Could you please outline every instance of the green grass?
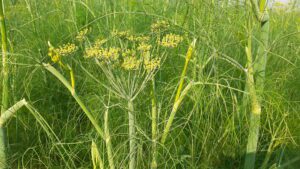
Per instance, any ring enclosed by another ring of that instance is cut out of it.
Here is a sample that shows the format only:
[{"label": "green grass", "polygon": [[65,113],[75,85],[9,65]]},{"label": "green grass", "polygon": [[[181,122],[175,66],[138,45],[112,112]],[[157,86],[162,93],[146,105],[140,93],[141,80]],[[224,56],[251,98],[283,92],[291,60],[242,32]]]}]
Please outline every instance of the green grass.
[{"label": "green grass", "polygon": [[[24,98],[30,104],[29,109],[23,108],[6,125],[7,157],[10,168],[44,169],[81,168],[93,168],[93,161],[98,160],[99,167],[103,161],[104,168],[128,168],[130,160],[128,126],[128,99],[116,94],[113,81],[104,69],[95,62],[84,58],[84,47],[90,45],[98,38],[110,37],[110,33],[113,29],[130,30],[136,34],[150,34],[150,25],[157,20],[167,20],[170,24],[169,32],[182,35],[187,37],[177,48],[165,51],[167,56],[160,68],[155,74],[155,91],[156,123],[153,123],[151,94],[152,90],[151,78],[145,85],[133,101],[133,107],[136,149],[135,156],[136,168],[150,168],[154,155],[156,159],[157,168],[226,169],[243,168],[244,164],[250,123],[250,105],[243,105],[243,99],[248,95],[245,89],[246,80],[247,56],[244,49],[247,45],[249,18],[253,21],[252,55],[256,56],[260,43],[260,25],[255,19],[251,7],[226,5],[226,1],[219,3],[209,0],[173,0],[169,1],[159,0],[104,0],[100,2],[96,0],[18,0],[15,5],[5,0],[5,10],[11,73],[10,79],[9,106]],[[262,106],[261,123],[255,163],[255,168],[276,166],[278,168],[296,169],[300,161],[300,129],[299,125],[300,97],[300,27],[299,12],[284,12],[270,10],[270,26],[268,56],[263,90],[258,90]],[[91,28],[88,39],[74,55],[65,58],[64,62],[69,64],[75,75],[76,96],[80,98],[81,105],[74,98],[68,71],[57,64],[52,63],[48,53],[48,41],[57,46],[70,42],[78,44],[75,39],[78,32],[85,28]],[[181,73],[184,67],[186,52],[193,39],[197,39],[194,52],[188,66],[184,81],[183,90],[192,81],[192,86],[186,94],[177,111],[164,144],[160,142],[174,103]],[[41,64],[50,63],[70,84],[66,87]],[[143,83],[144,77],[132,74],[138,78],[135,82],[119,83],[118,88]],[[127,73],[112,70],[117,77],[128,77]],[[111,143],[104,141],[108,130]],[[152,125],[156,125],[156,135],[152,135]],[[117,45],[118,41],[110,40],[110,46]],[[156,153],[151,152],[154,144]],[[159,48],[153,40],[152,45]],[[92,158],[91,147],[95,153]],[[85,110],[81,109],[84,102]],[[157,140],[155,145],[152,140]]]}]

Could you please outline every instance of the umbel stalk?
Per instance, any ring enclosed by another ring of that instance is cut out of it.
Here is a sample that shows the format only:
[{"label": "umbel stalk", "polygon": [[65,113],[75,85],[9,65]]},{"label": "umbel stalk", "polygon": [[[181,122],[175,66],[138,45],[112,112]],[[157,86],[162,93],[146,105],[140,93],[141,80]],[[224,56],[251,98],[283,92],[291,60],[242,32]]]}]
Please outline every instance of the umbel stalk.
[{"label": "umbel stalk", "polygon": [[129,130],[129,149],[130,147],[129,154],[129,169],[135,169],[136,165],[136,139],[135,122],[134,108],[133,105],[132,100],[129,100],[128,103],[128,112]]},{"label": "umbel stalk", "polygon": [[155,77],[152,78],[151,93],[151,103],[152,107],[151,110],[152,118],[151,116],[152,124],[152,156],[151,169],[156,169],[157,167],[157,108],[155,92]]},{"label": "umbel stalk", "polygon": [[110,169],[115,169],[114,161],[113,158],[112,147],[111,138],[109,130],[109,122],[108,120],[109,108],[107,107],[104,114],[104,127],[105,141],[107,149],[107,155],[109,163]]}]

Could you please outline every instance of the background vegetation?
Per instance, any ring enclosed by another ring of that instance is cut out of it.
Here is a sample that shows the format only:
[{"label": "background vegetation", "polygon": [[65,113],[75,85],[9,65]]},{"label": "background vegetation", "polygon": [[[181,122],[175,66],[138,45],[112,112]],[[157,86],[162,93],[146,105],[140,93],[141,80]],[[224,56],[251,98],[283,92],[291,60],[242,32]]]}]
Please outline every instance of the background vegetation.
[{"label": "background vegetation", "polygon": [[[249,128],[248,107],[244,112],[243,101],[246,77],[242,69],[246,67],[247,60],[245,50],[247,45],[249,20],[253,20],[253,14],[249,4],[243,2],[238,5],[227,1],[197,0],[101,0],[20,0],[13,4],[9,1],[4,1],[10,52],[10,66],[12,73],[10,80],[10,106],[24,97],[42,115],[33,114],[24,108],[7,125],[8,161],[12,168],[48,168],[53,169],[67,168],[92,168],[91,145],[94,140],[106,169],[108,165],[105,143],[97,134],[92,125],[72,96],[62,84],[42,66],[42,63],[52,63],[48,53],[48,41],[57,46],[74,41],[77,33],[87,27],[93,31],[87,36],[94,41],[98,37],[106,37],[114,30],[129,30],[136,33],[149,33],[151,24],[158,20],[165,20],[170,23],[172,31],[182,35],[188,34],[189,40],[176,49],[168,52],[168,57],[156,75],[156,92],[158,111],[158,130],[161,134],[171,110],[180,75],[184,65],[186,51],[193,38],[197,39],[196,49],[188,68],[185,85],[190,81],[200,82],[187,95],[177,113],[169,135],[165,144],[158,144],[157,168],[243,168]],[[300,161],[300,120],[300,72],[300,14],[297,10],[278,8],[270,10],[270,26],[268,56],[264,91],[258,91],[262,97],[262,117],[256,164],[259,168],[269,154],[268,168],[298,168]],[[83,58],[83,52],[67,58],[74,72],[76,81],[76,92],[96,118],[99,125],[103,126],[105,109],[108,102],[109,90],[99,84],[109,85],[104,73],[96,64]],[[127,168],[129,157],[127,102],[112,95],[108,117],[114,160],[116,168]],[[136,168],[151,168],[151,109],[150,84],[148,84],[135,100],[134,111],[136,118],[137,164]],[[259,42],[258,34],[259,24],[253,21],[253,53],[256,53]],[[53,65],[66,76],[69,75],[58,65]],[[101,83],[96,83],[92,77],[96,77]]]}]

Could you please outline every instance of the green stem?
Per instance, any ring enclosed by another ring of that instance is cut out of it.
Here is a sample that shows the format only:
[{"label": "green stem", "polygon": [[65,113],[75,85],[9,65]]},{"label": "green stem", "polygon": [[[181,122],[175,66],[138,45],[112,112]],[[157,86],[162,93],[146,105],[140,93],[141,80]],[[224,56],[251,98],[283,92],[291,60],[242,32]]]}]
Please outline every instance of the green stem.
[{"label": "green stem", "polygon": [[244,169],[253,169],[255,166],[255,158],[257,149],[257,145],[259,136],[260,120],[261,110],[261,106],[257,96],[254,79],[254,73],[252,57],[252,39],[251,35],[249,35],[248,42],[248,47],[246,47],[247,63],[248,67],[247,76],[247,84],[249,92],[250,103],[251,105],[250,122],[248,139],[246,157],[244,167]]},{"label": "green stem", "polygon": [[185,60],[185,64],[181,75],[175,98],[172,110],[170,115],[167,121],[167,123],[164,129],[164,132],[161,141],[162,145],[164,143],[169,132],[170,128],[172,124],[178,108],[181,102],[180,97],[182,96],[181,92],[183,87],[185,75],[186,75],[188,66],[189,63],[195,47],[196,39],[194,39],[194,40],[189,47],[187,52]]},{"label": "green stem", "polygon": [[129,169],[135,169],[136,165],[136,137],[135,124],[135,120],[133,104],[132,100],[129,100],[128,103],[128,111],[129,129],[129,140],[130,144],[129,157]]},{"label": "green stem", "polygon": [[153,77],[152,80],[151,96],[152,110],[151,108],[152,116],[152,156],[151,169],[156,169],[157,167],[157,134],[157,107],[155,93],[155,77]]},{"label": "green stem", "polygon": [[185,75],[186,75],[188,66],[189,63],[193,52],[195,46],[196,40],[194,40],[192,44],[190,46],[187,52],[186,56],[185,63],[182,73],[180,77],[179,85],[176,93],[175,100],[174,102],[176,102],[179,98],[183,87]]},{"label": "green stem", "polygon": [[71,93],[73,97],[79,105],[83,111],[89,119],[92,124],[102,139],[104,139],[104,134],[102,129],[98,124],[96,120],[93,116],[92,114],[85,105],[82,101],[77,95],[75,91],[71,85],[62,74],[57,71],[54,67],[49,64],[43,64],[44,67],[64,84],[64,85]]},{"label": "green stem", "polygon": [[114,161],[113,158],[112,149],[111,138],[109,130],[108,121],[108,109],[107,107],[104,115],[104,129],[105,139],[107,150],[107,154],[110,167],[110,169],[115,169]]},{"label": "green stem", "polygon": [[26,100],[24,99],[22,99],[22,100],[18,102],[3,113],[1,114],[0,119],[0,126],[1,128],[5,126],[4,125],[18,110],[22,107],[27,104]]},{"label": "green stem", "polygon": [[[259,6],[256,0],[251,0],[252,8],[253,6],[253,11],[256,17],[260,24],[260,36],[261,40],[259,45],[257,54],[255,62],[253,64],[251,51],[252,49],[251,40],[251,36],[249,36],[248,43],[248,48],[246,48],[248,70],[247,77],[247,84],[249,89],[249,93],[251,105],[250,124],[247,147],[247,152],[245,160],[244,169],[255,169],[255,156],[256,156],[259,134],[261,114],[261,110],[260,95],[256,93],[256,89],[257,90],[262,93],[264,86],[266,65],[267,59],[267,51],[269,31],[269,15],[266,9],[267,5],[266,0],[261,0]],[[258,75],[257,76],[254,82],[254,74]]]},{"label": "green stem", "polygon": [[104,169],[104,165],[103,161],[99,152],[99,150],[95,142],[93,141],[92,140],[91,149],[91,155],[92,159],[93,169],[99,169],[97,168]]},{"label": "green stem", "polygon": [[9,71],[8,58],[9,60],[8,56],[7,37],[6,26],[4,13],[3,4],[3,0],[1,0],[0,7],[0,22],[1,32],[2,50],[2,102],[1,113],[2,113],[7,110],[8,106],[8,99],[9,83],[8,79]]},{"label": "green stem", "polygon": [[7,168],[6,154],[5,139],[4,124],[22,107],[27,104],[26,100],[24,99],[18,102],[10,108],[1,114],[0,121],[0,139],[1,137],[0,144],[0,169],[4,169]]},{"label": "green stem", "polygon": [[180,105],[182,101],[186,95],[187,93],[194,84],[193,82],[190,82],[182,92],[181,96],[179,98],[173,105],[173,106],[170,116],[164,129],[163,135],[162,136],[161,143],[164,144],[166,140],[167,136],[169,132],[173,121],[176,113],[177,112]]},{"label": "green stem", "polygon": [[266,156],[262,164],[260,169],[267,169],[267,166],[270,158],[272,154],[272,151],[274,143],[275,142],[273,138],[272,138],[271,142],[268,147],[267,151]]},{"label": "green stem", "polygon": [[[3,5],[3,0],[1,0],[0,7],[0,22],[1,32],[2,52],[2,93],[1,114],[5,112],[7,110],[8,106],[8,100],[9,94],[8,96],[9,88],[9,82],[8,80],[9,72],[8,57],[7,52],[8,54],[7,41],[7,36],[5,20]],[[1,126],[0,131],[0,136],[1,148],[0,152],[1,156],[0,155],[1,160],[0,162],[1,164],[0,169],[5,168],[6,168],[6,162],[5,145],[4,130]]]},{"label": "green stem", "polygon": [[[9,97],[8,93],[9,87],[9,82],[8,80],[9,76],[9,72],[8,57],[7,52],[8,54],[7,41],[7,37],[5,19],[3,5],[3,0],[1,0],[0,7],[0,21],[1,33],[2,53],[2,98],[1,114],[4,114],[8,107],[8,101]],[[6,168],[7,164],[6,160],[5,139],[4,130],[2,126],[0,129],[0,168]]]},{"label": "green stem", "polygon": [[6,155],[5,139],[5,134],[4,130],[5,132],[4,128],[1,127],[0,130],[0,139],[1,137],[0,144],[0,169],[4,169],[7,168]]},{"label": "green stem", "polygon": [[260,43],[258,49],[256,58],[254,64],[254,69],[256,77],[255,82],[256,80],[256,86],[258,91],[261,92],[263,91],[264,85],[266,68],[267,60],[267,55],[268,51],[267,51],[269,35],[269,21],[265,21],[267,22],[261,23],[260,32]]}]

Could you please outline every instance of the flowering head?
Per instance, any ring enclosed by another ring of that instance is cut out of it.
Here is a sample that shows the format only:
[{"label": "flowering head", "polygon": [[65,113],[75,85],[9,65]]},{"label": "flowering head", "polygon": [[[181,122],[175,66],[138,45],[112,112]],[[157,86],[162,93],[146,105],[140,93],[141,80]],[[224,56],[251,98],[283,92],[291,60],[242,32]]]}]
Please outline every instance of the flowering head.
[{"label": "flowering head", "polygon": [[55,51],[54,47],[50,46],[48,49],[48,55],[51,59],[51,61],[55,63],[59,62],[61,58],[59,54]]},{"label": "flowering head", "polygon": [[55,48],[50,44],[52,43],[48,42],[48,47],[49,45],[48,52],[48,56],[51,58],[52,62],[56,63],[61,61],[62,57],[69,55],[73,53],[77,50],[77,46],[74,44],[69,43],[65,44],[62,45],[57,48]]},{"label": "flowering head", "polygon": [[160,42],[159,40],[158,43],[158,44],[164,47],[173,48],[177,47],[179,43],[183,41],[183,37],[182,36],[170,33],[170,34],[165,35]]},{"label": "flowering head", "polygon": [[122,68],[124,68],[126,70],[135,70],[139,68],[141,62],[138,58],[133,56],[128,56],[130,57],[125,57],[122,64],[121,63]]},{"label": "flowering head", "polygon": [[58,54],[62,56],[65,56],[73,54],[78,49],[76,45],[75,44],[67,43],[68,44],[64,44],[55,49]]},{"label": "flowering head", "polygon": [[137,49],[142,52],[146,52],[151,50],[150,49],[152,48],[152,45],[149,44],[142,42],[144,43],[139,44],[138,48]]},{"label": "flowering head", "polygon": [[111,35],[115,37],[122,38],[126,38],[130,36],[130,32],[128,31],[121,31],[115,30],[111,32]]},{"label": "flowering head", "polygon": [[151,31],[154,33],[156,33],[167,30],[169,27],[170,26],[168,22],[163,20],[159,21],[158,21],[152,24],[151,27]]},{"label": "flowering head", "polygon": [[143,61],[144,67],[144,68],[147,72],[151,72],[157,70],[160,66],[161,62],[161,58],[155,58],[145,57]]},{"label": "flowering head", "polygon": [[79,32],[76,37],[75,37],[77,41],[82,42],[86,39],[86,35],[87,35],[89,30],[90,29],[86,28],[80,31]]}]

